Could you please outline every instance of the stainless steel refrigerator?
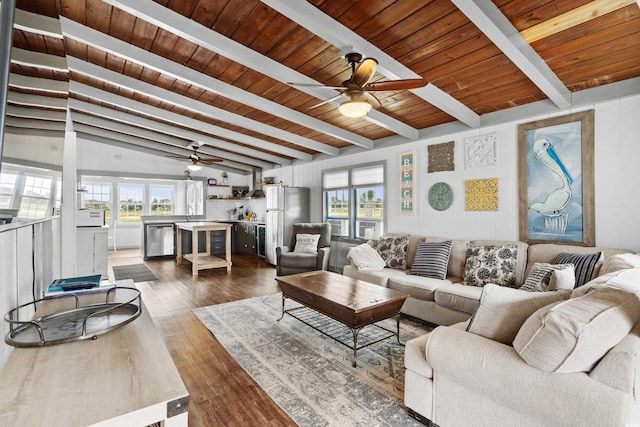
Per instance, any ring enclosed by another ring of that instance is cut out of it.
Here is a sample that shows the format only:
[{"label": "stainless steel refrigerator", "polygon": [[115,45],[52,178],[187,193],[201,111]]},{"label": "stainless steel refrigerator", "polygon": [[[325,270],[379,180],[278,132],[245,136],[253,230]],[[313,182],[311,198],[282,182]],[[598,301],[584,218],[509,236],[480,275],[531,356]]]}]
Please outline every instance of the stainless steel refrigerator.
[{"label": "stainless steel refrigerator", "polygon": [[309,188],[295,187],[287,187],[279,185],[270,185],[263,187],[265,190],[266,206],[265,258],[268,263],[274,265],[276,264],[276,247],[289,244],[291,237],[291,228],[294,223],[298,223],[309,222],[310,218],[310,192]]}]

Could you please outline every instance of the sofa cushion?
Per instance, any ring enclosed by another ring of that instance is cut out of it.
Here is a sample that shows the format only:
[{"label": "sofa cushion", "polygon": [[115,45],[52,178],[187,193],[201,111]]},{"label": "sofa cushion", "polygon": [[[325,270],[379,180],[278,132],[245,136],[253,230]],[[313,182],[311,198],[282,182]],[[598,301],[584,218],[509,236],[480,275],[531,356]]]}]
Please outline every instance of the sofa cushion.
[{"label": "sofa cushion", "polygon": [[[588,293],[562,302],[551,304],[535,312],[523,325],[513,342],[514,348],[525,361],[536,368],[550,372],[589,372],[602,357],[628,334],[640,316],[640,301],[635,293],[629,292],[612,283],[613,286],[603,285],[592,288]],[[633,273],[631,277],[618,276],[611,280],[631,281],[637,284],[640,279],[640,273],[626,270]]]},{"label": "sofa cushion", "polygon": [[422,242],[418,243],[416,255],[410,270],[410,274],[438,279],[445,279],[447,273],[447,269],[451,246],[451,241],[443,242]]},{"label": "sofa cushion", "polygon": [[471,314],[475,311],[482,292],[482,288],[474,286],[466,286],[460,283],[453,283],[449,284],[445,284],[437,288],[436,289],[434,294],[436,303],[441,306]]},{"label": "sofa cushion", "polygon": [[601,268],[598,275],[603,275],[624,269],[635,268],[640,268],[640,254],[626,253],[622,254],[618,254],[610,256],[605,259]]},{"label": "sofa cushion", "polygon": [[452,277],[460,278],[464,277],[464,273],[466,257],[467,245],[469,244],[469,240],[452,239],[428,236],[424,238],[424,242],[437,242],[450,241],[452,242],[448,264],[447,272],[447,276]]},{"label": "sofa cushion", "polygon": [[400,235],[388,233],[382,236],[376,243],[375,248],[383,259],[385,260],[387,267],[398,269],[407,269],[407,256],[408,244],[411,236],[407,234]]},{"label": "sofa cushion", "polygon": [[406,274],[404,275],[395,275],[388,278],[387,287],[405,293],[409,293],[412,299],[413,298],[426,301],[434,301],[434,292],[437,288],[452,283],[447,279],[436,279]]},{"label": "sofa cushion", "polygon": [[464,284],[472,286],[483,286],[488,283],[494,283],[503,286],[516,287],[517,246],[515,244],[507,245],[493,245],[481,246],[469,244],[467,248],[467,256],[465,268]]},{"label": "sofa cushion", "polygon": [[366,243],[350,248],[346,257],[360,270],[380,270],[387,266],[385,262],[376,250],[372,248],[369,244]]},{"label": "sofa cushion", "polygon": [[386,268],[379,270],[359,270],[353,265],[345,265],[343,271],[343,275],[359,280],[360,280],[386,287],[389,278],[395,276],[407,276],[405,271],[396,269]]},{"label": "sofa cushion", "polygon": [[298,253],[308,253],[317,254],[318,246],[318,242],[320,238],[320,234],[296,234],[296,243],[293,252]]},{"label": "sofa cushion", "polygon": [[562,253],[557,256],[554,261],[554,264],[565,264],[570,263],[574,265],[575,273],[575,287],[580,287],[594,278],[597,277],[596,271],[596,267],[601,260],[603,255],[601,251],[589,254]]},{"label": "sofa cushion", "polygon": [[308,268],[315,268],[317,263],[317,253],[307,253],[289,252],[286,257],[280,257],[279,262],[281,267]]},{"label": "sofa cushion", "polygon": [[535,263],[529,273],[520,289],[531,292],[536,291],[541,292],[562,289],[573,289],[575,282],[574,264],[559,264]]},{"label": "sofa cushion", "polygon": [[493,284],[487,284],[483,288],[480,300],[467,328],[467,331],[510,346],[523,323],[537,310],[553,302],[564,300],[570,297],[571,292],[567,290],[552,292],[527,292],[523,290],[503,287]]}]

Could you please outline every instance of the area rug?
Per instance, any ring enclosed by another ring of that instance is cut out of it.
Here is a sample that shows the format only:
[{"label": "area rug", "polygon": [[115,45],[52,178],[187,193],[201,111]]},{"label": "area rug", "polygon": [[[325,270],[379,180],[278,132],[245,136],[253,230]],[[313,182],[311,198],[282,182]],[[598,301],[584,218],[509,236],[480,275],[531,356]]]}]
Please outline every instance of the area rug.
[{"label": "area rug", "polygon": [[138,282],[151,281],[157,280],[153,273],[151,272],[145,264],[132,264],[134,265],[114,266],[112,267],[115,279],[116,280],[132,279],[134,282]]},{"label": "area rug", "polygon": [[[196,315],[243,368],[299,426],[421,426],[418,422],[408,416],[403,403],[404,373],[404,348],[392,337],[357,351],[357,367],[352,367],[352,350],[289,315],[278,321],[281,311],[281,293],[272,295],[194,309]],[[401,324],[401,342],[426,333],[431,328],[416,321],[402,319]],[[395,319],[382,322],[385,327],[395,330]],[[287,300],[286,309],[298,306],[294,301]],[[336,322],[340,326],[351,336],[350,330]],[[313,312],[329,321],[333,320]],[[359,333],[366,334],[367,327]]]}]

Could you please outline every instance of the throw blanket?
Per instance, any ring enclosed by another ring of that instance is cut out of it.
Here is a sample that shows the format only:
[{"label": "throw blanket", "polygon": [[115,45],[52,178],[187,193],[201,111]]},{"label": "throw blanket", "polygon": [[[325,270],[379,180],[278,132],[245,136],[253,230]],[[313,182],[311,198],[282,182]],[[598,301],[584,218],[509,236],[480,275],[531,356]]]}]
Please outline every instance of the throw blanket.
[{"label": "throw blanket", "polygon": [[350,249],[347,256],[359,270],[381,270],[387,265],[378,252],[366,243],[357,246]]}]

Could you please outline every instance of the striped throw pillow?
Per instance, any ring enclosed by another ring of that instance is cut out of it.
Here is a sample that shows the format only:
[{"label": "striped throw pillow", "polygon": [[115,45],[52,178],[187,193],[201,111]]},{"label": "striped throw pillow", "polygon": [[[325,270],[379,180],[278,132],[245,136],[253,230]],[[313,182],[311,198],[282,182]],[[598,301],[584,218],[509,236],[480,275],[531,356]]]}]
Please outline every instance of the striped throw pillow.
[{"label": "striped throw pillow", "polygon": [[448,262],[451,249],[452,241],[445,241],[443,242],[419,242],[417,248],[416,255],[409,274],[438,279],[445,279],[447,271]]},{"label": "striped throw pillow", "polygon": [[596,265],[603,256],[602,252],[598,252],[591,254],[582,254],[562,253],[557,256],[554,261],[554,264],[573,264],[575,269],[575,288],[579,287],[592,280],[594,275]]}]

